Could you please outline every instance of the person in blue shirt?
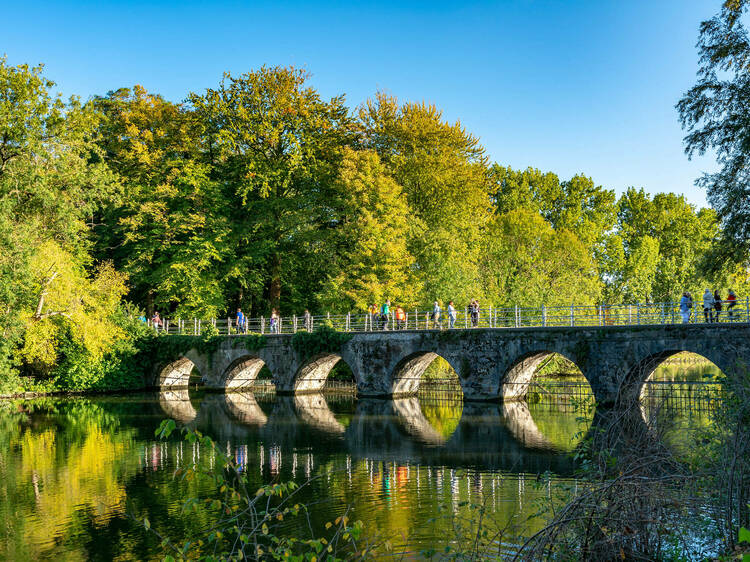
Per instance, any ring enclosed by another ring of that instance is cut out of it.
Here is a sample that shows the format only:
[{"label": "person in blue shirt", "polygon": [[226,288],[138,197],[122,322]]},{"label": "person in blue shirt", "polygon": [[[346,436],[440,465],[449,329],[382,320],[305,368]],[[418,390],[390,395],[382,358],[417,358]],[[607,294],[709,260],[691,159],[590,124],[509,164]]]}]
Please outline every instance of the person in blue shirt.
[{"label": "person in blue shirt", "polygon": [[238,308],[237,311],[236,320],[236,324],[238,333],[243,331],[244,333],[246,320],[244,315],[240,308]]}]

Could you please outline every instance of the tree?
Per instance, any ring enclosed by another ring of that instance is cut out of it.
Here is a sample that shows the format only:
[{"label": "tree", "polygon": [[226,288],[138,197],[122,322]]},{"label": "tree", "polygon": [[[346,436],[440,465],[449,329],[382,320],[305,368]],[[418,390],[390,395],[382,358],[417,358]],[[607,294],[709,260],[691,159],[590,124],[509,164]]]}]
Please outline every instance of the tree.
[{"label": "tree", "polygon": [[584,244],[574,233],[564,229],[557,231],[539,215],[532,211],[517,209],[496,217],[489,226],[483,249],[482,278],[484,285],[484,292],[493,304],[507,306],[519,305],[535,307],[568,305],[572,303],[579,305],[590,305],[596,303],[600,296],[601,284],[597,275],[596,265]]},{"label": "tree", "polygon": [[122,88],[92,102],[102,114],[99,131],[105,162],[118,173],[125,188],[123,196],[107,207],[97,231],[98,255],[104,259],[112,259],[118,268],[129,274],[131,285],[130,297],[145,304],[150,315],[154,307],[172,309],[176,315],[196,315],[214,317],[226,310],[226,279],[253,279],[233,269],[231,257],[236,249],[230,226],[231,198],[217,181],[211,179],[211,168],[203,159],[199,125],[193,112],[181,104],[174,104],[136,85],[132,90]]},{"label": "tree", "polygon": [[331,257],[336,261],[331,275],[321,290],[321,302],[327,309],[343,311],[354,309],[365,310],[370,303],[383,303],[386,297],[403,306],[412,306],[421,291],[415,285],[412,272],[414,261],[406,246],[412,223],[406,199],[401,188],[387,173],[377,154],[371,151],[356,151],[346,148],[339,175],[334,183],[335,203],[339,215],[337,228],[328,243],[335,247]]},{"label": "tree", "polygon": [[750,42],[741,19],[748,7],[748,0],[725,0],[719,15],[701,23],[698,45],[700,66],[697,83],[684,94],[677,105],[682,125],[688,132],[684,139],[686,152],[689,157],[715,149],[720,169],[717,173],[707,173],[695,183],[707,189],[709,202],[716,210],[723,224],[723,243],[717,247],[714,269],[720,268],[729,260],[747,261],[750,255]]},{"label": "tree", "polygon": [[[73,98],[67,102],[49,93],[54,84],[42,75],[42,67],[10,66],[0,58],[0,271],[0,325],[3,331],[2,370],[6,370],[19,345],[33,347],[34,332],[44,331],[42,339],[49,340],[47,359],[54,361],[54,340],[60,330],[75,329],[79,338],[93,351],[98,348],[101,333],[98,322],[75,322],[77,311],[84,310],[101,312],[108,309],[112,294],[119,301],[118,289],[123,280],[103,265],[96,275],[89,252],[89,236],[92,219],[105,203],[118,193],[118,184],[101,160],[95,140],[96,114]],[[77,278],[89,281],[72,284],[66,291],[68,304],[59,308],[54,296],[67,281],[63,270],[76,272]],[[109,281],[109,295],[91,289],[106,277]],[[107,322],[107,314],[101,314],[101,322]]]},{"label": "tree", "polygon": [[430,301],[440,298],[464,302],[475,296],[479,281],[480,244],[482,233],[490,218],[490,205],[487,176],[487,161],[484,150],[477,139],[463,128],[460,122],[448,123],[443,120],[442,113],[433,106],[422,103],[400,103],[394,98],[378,92],[374,100],[370,100],[358,111],[361,142],[365,147],[376,151],[393,177],[403,188],[411,212],[419,221],[419,226],[412,231],[407,248],[415,258],[415,271],[424,289],[421,301]]},{"label": "tree", "polygon": [[[329,187],[336,177],[343,147],[351,143],[350,117],[342,95],[325,102],[308,83],[309,74],[296,68],[265,67],[235,78],[227,73],[217,89],[209,89],[202,95],[192,94],[190,100],[203,127],[203,141],[212,170],[212,178],[229,188],[234,213],[231,220],[233,231],[238,234],[232,259],[241,275],[257,276],[263,286],[263,294],[250,286],[259,311],[265,309],[260,304],[265,296],[271,306],[280,306],[283,287],[299,281],[301,269],[315,266],[324,270],[307,271],[305,277],[319,283],[327,274],[325,263],[311,258],[318,253],[321,239],[325,238],[331,225],[331,211],[326,202]],[[283,303],[288,311],[297,303],[287,301]]]},{"label": "tree", "polygon": [[619,200],[618,233],[622,240],[625,263],[622,271],[613,273],[611,285],[617,288],[623,298],[633,301],[664,302],[677,301],[682,293],[687,290],[695,292],[705,284],[715,285],[716,276],[706,277],[702,265],[705,257],[719,234],[719,226],[715,212],[710,209],[697,210],[682,197],[674,194],[657,194],[652,198],[641,189],[630,188]]},{"label": "tree", "polygon": [[515,209],[525,209],[538,213],[556,229],[565,229],[572,232],[593,252],[601,252],[616,222],[617,209],[614,191],[595,185],[592,179],[579,174],[569,180],[560,182],[557,175],[550,172],[544,173],[537,169],[529,168],[523,171],[517,171],[494,164],[490,171],[496,214],[503,214]]}]

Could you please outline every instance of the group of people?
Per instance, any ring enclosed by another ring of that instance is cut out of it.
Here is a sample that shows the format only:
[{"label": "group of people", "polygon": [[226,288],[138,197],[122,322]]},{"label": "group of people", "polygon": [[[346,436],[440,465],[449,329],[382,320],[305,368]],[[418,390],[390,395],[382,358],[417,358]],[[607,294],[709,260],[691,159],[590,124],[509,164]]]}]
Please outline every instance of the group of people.
[{"label": "group of people", "polygon": [[[704,293],[702,301],[704,317],[706,323],[720,322],[720,315],[725,305],[729,319],[733,321],[733,309],[737,304],[737,297],[733,290],[729,290],[727,298],[723,299],[718,290],[713,292],[707,288]],[[689,323],[693,306],[693,300],[690,292],[684,292],[680,301],[680,312],[683,323]]]},{"label": "group of people", "polygon": [[[370,320],[371,329],[387,330],[392,328],[398,330],[406,328],[406,311],[400,306],[391,304],[391,300],[387,299],[379,308],[373,303],[369,304],[367,309]],[[435,329],[443,329],[443,316],[445,312],[450,329],[454,329],[458,313],[453,300],[449,302],[444,312],[438,301],[434,301],[432,308],[425,320],[425,325]],[[479,302],[474,298],[467,307],[472,327],[478,327],[480,311]]]},{"label": "group of people", "polygon": [[[273,308],[272,311],[269,324],[270,332],[275,334],[280,333],[280,329],[281,317],[277,308]],[[247,332],[248,328],[247,324],[248,320],[240,308],[238,308],[236,314],[235,323],[238,333]],[[306,327],[309,320],[311,318],[309,313],[306,309],[305,316]]]}]

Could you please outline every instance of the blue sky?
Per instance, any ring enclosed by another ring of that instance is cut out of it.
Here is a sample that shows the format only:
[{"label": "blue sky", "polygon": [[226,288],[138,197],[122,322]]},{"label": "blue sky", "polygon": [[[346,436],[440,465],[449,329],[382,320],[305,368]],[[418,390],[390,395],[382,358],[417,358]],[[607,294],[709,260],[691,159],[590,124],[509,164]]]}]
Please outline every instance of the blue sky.
[{"label": "blue sky", "polygon": [[635,0],[460,2],[322,2],[317,4],[293,2],[162,1],[142,2],[36,2],[32,5],[6,0],[0,16],[0,53],[5,53],[10,64],[43,62],[64,95],[77,94],[84,98],[136,83],[176,101],[218,83],[224,70],[239,73],[264,65],[301,65],[311,71],[313,84],[325,97],[344,93],[353,108],[380,88],[404,100],[435,102],[449,120],[459,120],[482,141],[493,161],[516,168],[535,167],[567,178],[580,171],[619,193],[631,185],[653,192],[669,191],[684,193],[693,204],[705,205],[705,193],[692,183],[702,172],[716,169],[712,157],[688,161],[682,150],[682,134],[674,107],[681,94],[695,81],[698,24],[719,10],[720,0]]}]

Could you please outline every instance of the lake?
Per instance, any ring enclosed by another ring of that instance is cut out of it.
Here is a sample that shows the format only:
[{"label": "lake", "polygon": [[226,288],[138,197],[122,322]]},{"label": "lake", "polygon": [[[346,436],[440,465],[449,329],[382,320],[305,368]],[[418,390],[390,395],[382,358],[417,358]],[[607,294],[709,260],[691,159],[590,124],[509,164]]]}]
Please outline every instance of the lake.
[{"label": "lake", "polygon": [[[306,482],[298,501],[309,505],[310,519],[289,520],[290,532],[302,535],[322,531],[326,522],[348,512],[350,519],[362,521],[368,533],[391,540],[394,550],[418,559],[423,549],[440,548],[460,538],[477,512],[473,504],[486,506],[492,527],[505,530],[497,542],[498,553],[512,551],[520,538],[542,527],[544,520],[534,516],[560,483],[576,486],[573,452],[595,418],[593,410],[584,413],[560,392],[530,403],[495,404],[463,402],[456,394],[394,400],[356,399],[351,393],[277,396],[270,392],[219,394],[185,391],[89,397],[57,397],[0,402],[0,516],[4,523],[0,536],[0,557],[7,559],[104,560],[160,559],[159,538],[145,530],[137,518],[148,517],[154,530],[178,540],[203,536],[211,521],[206,512],[185,514],[180,508],[187,497],[211,498],[213,486],[199,478],[188,482],[172,477],[175,469],[196,462],[208,467],[217,460],[212,449],[183,441],[176,431],[168,440],[156,440],[153,432],[166,417],[210,435],[257,486],[276,481]],[[687,401],[673,412],[689,427],[707,423],[707,410]]]}]

